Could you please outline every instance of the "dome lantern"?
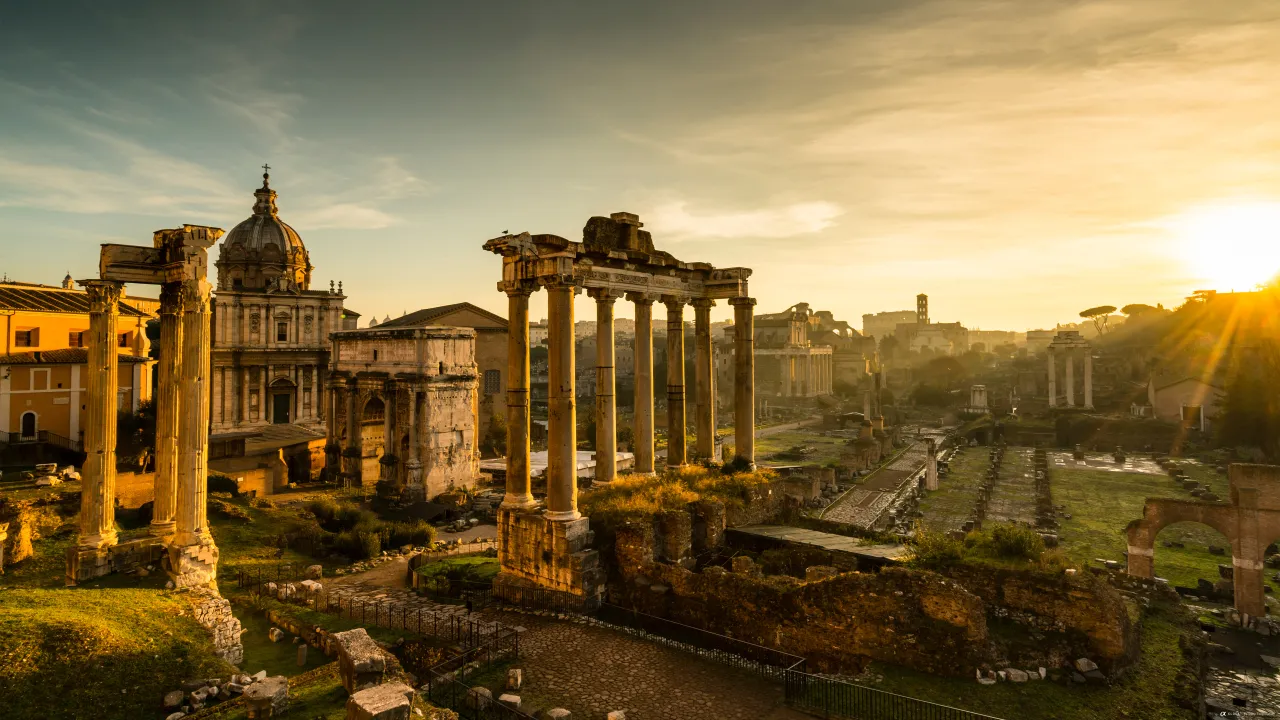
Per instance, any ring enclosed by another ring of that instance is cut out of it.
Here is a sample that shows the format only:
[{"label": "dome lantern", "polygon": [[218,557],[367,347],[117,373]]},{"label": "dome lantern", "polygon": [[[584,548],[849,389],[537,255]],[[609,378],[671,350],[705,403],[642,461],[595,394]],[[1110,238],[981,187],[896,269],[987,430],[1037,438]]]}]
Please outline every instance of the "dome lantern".
[{"label": "dome lantern", "polygon": [[255,200],[252,216],[235,226],[223,239],[216,265],[218,272],[218,288],[222,290],[243,290],[263,292],[296,292],[309,289],[312,268],[306,249],[298,233],[279,218],[276,204],[277,192],[269,186],[269,166],[264,165],[262,187],[254,191]]}]

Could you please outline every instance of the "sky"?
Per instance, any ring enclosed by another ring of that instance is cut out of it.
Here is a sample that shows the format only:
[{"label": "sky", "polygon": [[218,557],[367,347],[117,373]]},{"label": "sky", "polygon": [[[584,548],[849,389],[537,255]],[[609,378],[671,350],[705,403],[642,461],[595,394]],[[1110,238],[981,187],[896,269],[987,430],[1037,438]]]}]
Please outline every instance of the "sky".
[{"label": "sky", "polygon": [[[464,300],[505,315],[506,298],[496,290],[501,260],[480,247],[505,231],[551,233],[578,240],[588,216],[637,212],[659,247],[686,261],[750,267],[758,312],[775,312],[802,301],[860,326],[862,313],[913,308],[916,293],[929,293],[932,318],[984,329],[1049,328],[1096,304],[1177,304],[1195,288],[1242,289],[1280,268],[1280,7],[1276,0],[961,0],[734,0],[389,2],[31,3],[0,0],[0,271],[14,279],[50,283],[94,275],[99,242],[149,243],[153,230],[189,223],[231,228],[249,215],[264,163],[269,163],[281,217],[301,233],[314,265],[313,288],[343,280],[349,308],[378,317]],[[578,319],[594,319],[591,300],[577,302]],[[530,306],[534,319],[545,316],[545,293]],[[723,303],[712,317],[732,317]]]}]

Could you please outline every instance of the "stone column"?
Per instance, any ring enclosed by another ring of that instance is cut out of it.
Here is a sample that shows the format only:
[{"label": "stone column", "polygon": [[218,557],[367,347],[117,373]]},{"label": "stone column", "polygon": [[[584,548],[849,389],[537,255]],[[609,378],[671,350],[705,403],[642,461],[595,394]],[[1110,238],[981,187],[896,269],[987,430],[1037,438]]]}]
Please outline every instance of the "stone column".
[{"label": "stone column", "polygon": [[654,411],[652,309],[654,298],[640,293],[628,293],[628,299],[634,303],[635,321],[634,373],[635,377],[635,418],[634,437],[635,473],[649,475],[654,474]]},{"label": "stone column", "polygon": [[710,310],[715,300],[698,298],[692,301],[695,311],[695,418],[697,453],[700,458],[718,460],[715,456],[715,398],[714,349],[711,328]]},{"label": "stone column", "polygon": [[935,439],[931,437],[926,439],[926,490],[934,491],[938,489],[937,447]]},{"label": "stone column", "polygon": [[116,467],[118,372],[117,343],[117,317],[122,283],[103,280],[81,281],[87,292],[90,308],[90,327],[87,353],[86,376],[87,401],[86,406],[84,446],[86,457],[83,468],[78,546],[87,549],[105,548],[117,542],[114,518]]},{"label": "stone column", "polygon": [[347,479],[346,484],[350,487],[359,487],[363,484],[362,473],[363,454],[362,439],[362,420],[363,405],[357,406],[360,393],[358,385],[354,382],[348,384],[344,390],[346,397],[347,446],[343,453],[343,473]]},{"label": "stone column", "polygon": [[1050,408],[1056,407],[1057,403],[1056,392],[1056,372],[1054,355],[1054,351],[1051,346],[1047,351],[1048,389],[1048,404]]},{"label": "stone column", "polygon": [[597,301],[596,376],[596,451],[595,482],[607,483],[616,479],[616,445],[617,431],[616,408],[615,336],[614,329],[614,303],[618,296],[616,292],[606,289],[591,289],[588,294]]},{"label": "stone column", "polygon": [[398,406],[399,398],[397,385],[394,381],[385,385],[383,390],[384,406],[383,451],[379,463],[380,481],[394,485],[397,479],[397,469],[395,464],[398,447],[395,439],[397,432],[395,417],[399,410]]},{"label": "stone column", "polygon": [[1074,372],[1074,352],[1071,348],[1064,353],[1065,367],[1065,388],[1066,394],[1065,398],[1067,407],[1074,407],[1075,403]]},{"label": "stone column", "polygon": [[577,507],[575,379],[574,296],[577,290],[568,278],[558,278],[547,283],[549,326],[549,387],[548,452],[546,518],[555,521],[570,521],[580,517]]},{"label": "stone column", "polygon": [[240,403],[240,423],[248,423],[250,419],[250,371],[248,367],[242,367],[241,372],[240,393],[239,397]]},{"label": "stone column", "polygon": [[514,285],[507,288],[509,308],[508,327],[507,423],[507,444],[506,490],[502,508],[526,508],[535,504],[531,491],[530,461],[530,344],[528,314],[529,298],[534,288],[526,285]]},{"label": "stone column", "polygon": [[210,350],[209,345],[209,283],[202,279],[184,281],[182,285],[182,356],[180,375],[185,400],[182,404],[178,432],[178,448],[179,464],[177,495],[175,544],[180,546],[213,543],[206,520],[208,395],[205,391],[209,375]]},{"label": "stone column", "polygon": [[754,470],[754,421],[755,417],[754,372],[754,327],[753,308],[756,300],[746,297],[740,297],[729,300],[735,311],[735,412],[735,456]]},{"label": "stone column", "polygon": [[663,300],[667,310],[667,389],[668,403],[667,412],[668,438],[666,463],[668,467],[678,467],[686,464],[686,436],[684,349],[683,316],[684,300],[664,295]]},{"label": "stone column", "polygon": [[409,426],[408,458],[405,463],[405,480],[410,496],[414,499],[425,499],[425,490],[422,486],[422,466],[419,456],[419,425],[421,421],[418,410],[418,393],[416,387],[410,387],[408,396]]},{"label": "stone column", "polygon": [[1084,363],[1084,409],[1093,410],[1092,359],[1092,352],[1091,347],[1085,348]]},{"label": "stone column", "polygon": [[178,438],[183,392],[180,375],[182,356],[182,284],[177,282],[163,284],[160,295],[160,340],[158,370],[158,389],[156,401],[156,451],[153,516],[149,530],[153,536],[166,537],[173,535],[176,528],[175,518],[179,469]]}]

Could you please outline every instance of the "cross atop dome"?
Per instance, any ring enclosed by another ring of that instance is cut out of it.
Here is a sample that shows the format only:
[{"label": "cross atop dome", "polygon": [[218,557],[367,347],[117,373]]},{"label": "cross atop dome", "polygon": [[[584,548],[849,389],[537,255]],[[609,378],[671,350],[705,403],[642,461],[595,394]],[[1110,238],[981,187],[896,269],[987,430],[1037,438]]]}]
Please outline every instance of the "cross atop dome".
[{"label": "cross atop dome", "polygon": [[269,172],[270,168],[269,164],[264,164],[262,167],[264,171],[263,176],[263,189],[269,189]]}]

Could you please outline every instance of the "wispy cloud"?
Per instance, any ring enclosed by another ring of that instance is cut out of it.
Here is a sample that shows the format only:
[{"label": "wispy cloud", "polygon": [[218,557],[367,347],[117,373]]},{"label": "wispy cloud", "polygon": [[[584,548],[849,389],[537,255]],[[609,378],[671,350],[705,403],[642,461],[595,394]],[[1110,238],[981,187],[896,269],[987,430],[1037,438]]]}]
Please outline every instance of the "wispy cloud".
[{"label": "wispy cloud", "polygon": [[677,201],[656,206],[646,217],[646,223],[655,232],[663,233],[674,240],[697,238],[785,238],[815,233],[831,227],[842,212],[841,207],[829,202],[801,202],[776,207],[745,211],[713,212],[696,213],[689,211],[687,202]]}]

